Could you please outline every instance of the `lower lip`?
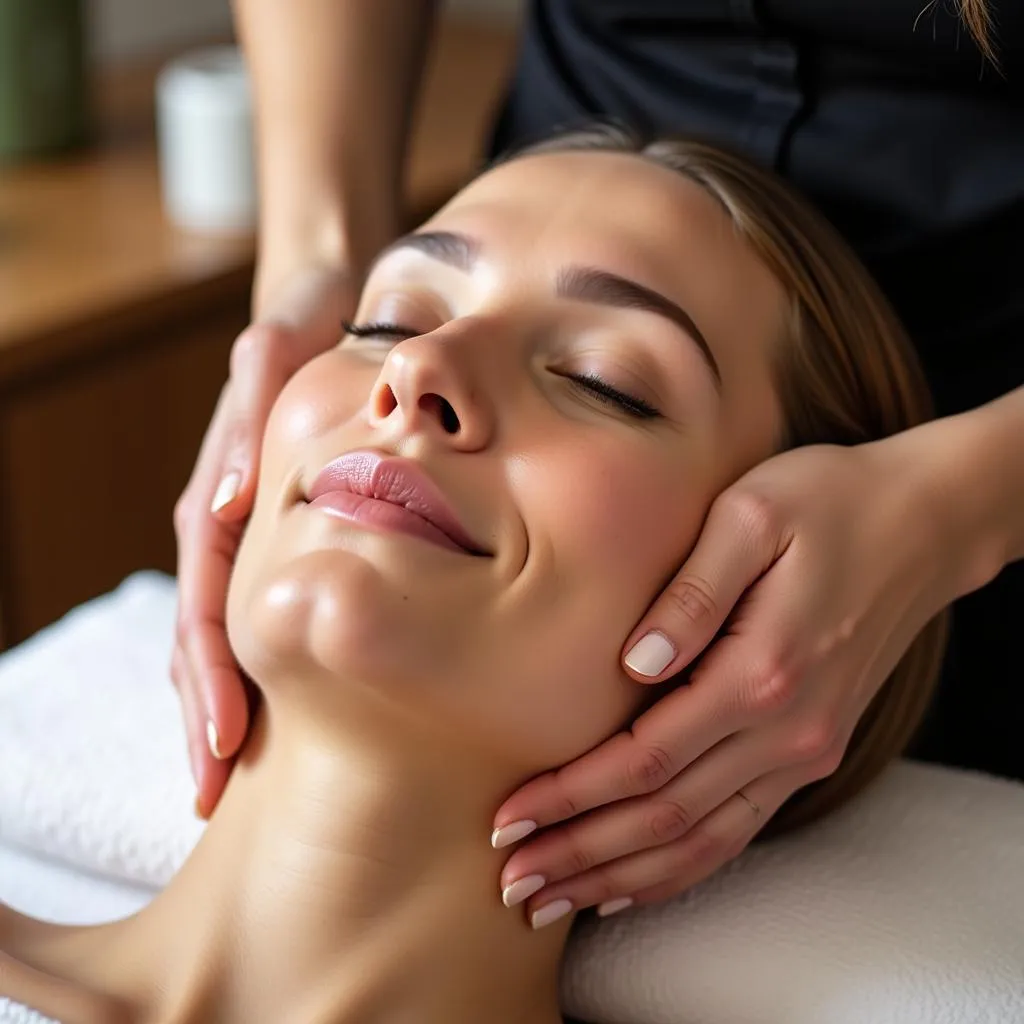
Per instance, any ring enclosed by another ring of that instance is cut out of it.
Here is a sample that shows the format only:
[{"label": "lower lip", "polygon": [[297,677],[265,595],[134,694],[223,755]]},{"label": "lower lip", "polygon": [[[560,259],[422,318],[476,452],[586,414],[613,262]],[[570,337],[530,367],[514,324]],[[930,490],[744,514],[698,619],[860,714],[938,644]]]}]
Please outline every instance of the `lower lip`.
[{"label": "lower lip", "polygon": [[394,532],[406,534],[462,554],[469,553],[441,530],[425,519],[399,505],[345,491],[332,491],[319,496],[309,504],[332,515],[386,532]]}]

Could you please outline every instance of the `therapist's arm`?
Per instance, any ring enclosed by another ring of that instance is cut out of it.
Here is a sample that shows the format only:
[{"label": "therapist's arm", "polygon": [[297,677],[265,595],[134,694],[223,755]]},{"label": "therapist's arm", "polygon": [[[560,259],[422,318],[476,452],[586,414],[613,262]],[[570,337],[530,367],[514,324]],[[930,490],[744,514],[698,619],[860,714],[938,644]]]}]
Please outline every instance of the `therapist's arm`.
[{"label": "therapist's arm", "polygon": [[245,518],[249,515],[256,486],[258,457],[270,408],[292,372],[339,340],[342,317],[351,316],[366,264],[399,227],[400,188],[408,126],[432,24],[435,5],[427,0],[235,0],[234,11],[253,86],[261,199],[257,273],[253,296],[253,323],[234,341],[229,374],[190,481],[175,508],[179,596],[171,674],[183,703],[199,813],[206,816],[216,804],[248,727],[248,704],[244,684],[226,637],[225,615],[228,581]]},{"label": "therapist's arm", "polygon": [[963,581],[964,593],[989,580],[1008,563],[1024,558],[1024,389],[1023,385],[999,399],[972,411],[937,422],[935,426],[947,431],[950,470],[946,477],[947,505],[958,516],[969,550],[976,551],[974,565],[968,568],[974,575]]},{"label": "therapist's arm", "polygon": [[795,791],[838,770],[858,720],[919,632],[950,602],[986,584],[1011,562],[1024,558],[1024,386],[984,406],[859,446],[810,446],[781,453],[751,469],[716,500],[693,553],[634,633],[635,640],[657,630],[657,665],[626,665],[637,679],[661,683],[699,658],[686,686],[676,686],[623,731],[567,766],[530,780],[497,811],[493,844],[500,847],[530,836],[505,865],[499,882],[503,890],[524,878],[540,877],[546,884],[527,899],[529,916],[550,905],[579,910],[599,903],[605,913],[678,895],[735,856]]},{"label": "therapist's arm", "polygon": [[429,0],[234,0],[236,24],[252,75],[257,121],[258,162],[261,186],[259,269],[253,306],[257,315],[288,274],[311,261],[360,269],[397,230],[403,161],[416,87],[420,79],[436,5]]}]

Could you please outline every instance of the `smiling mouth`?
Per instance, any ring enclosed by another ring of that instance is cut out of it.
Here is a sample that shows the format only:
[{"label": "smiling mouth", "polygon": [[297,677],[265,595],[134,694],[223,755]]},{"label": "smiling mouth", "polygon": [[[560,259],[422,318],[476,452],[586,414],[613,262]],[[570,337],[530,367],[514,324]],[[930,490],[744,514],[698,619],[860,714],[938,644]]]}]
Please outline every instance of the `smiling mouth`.
[{"label": "smiling mouth", "polygon": [[452,551],[477,557],[493,556],[470,535],[440,490],[423,470],[412,460],[384,456],[372,451],[348,452],[330,463],[319,473],[306,495],[307,504],[343,519],[386,532],[398,532],[421,539]]}]

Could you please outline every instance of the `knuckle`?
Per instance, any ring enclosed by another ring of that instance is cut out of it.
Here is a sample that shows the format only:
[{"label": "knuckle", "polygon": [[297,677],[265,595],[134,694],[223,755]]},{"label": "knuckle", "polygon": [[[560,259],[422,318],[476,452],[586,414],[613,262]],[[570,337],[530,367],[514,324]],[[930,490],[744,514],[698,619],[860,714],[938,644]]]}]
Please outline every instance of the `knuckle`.
[{"label": "knuckle", "polygon": [[719,835],[715,835],[706,825],[698,824],[690,832],[686,838],[684,860],[686,866],[700,870],[704,870],[721,861],[725,852],[725,844]]},{"label": "knuckle", "polygon": [[588,878],[587,883],[588,903],[599,904],[617,898],[622,894],[622,886],[618,884],[611,869],[597,869]]},{"label": "knuckle", "polygon": [[685,804],[677,800],[663,800],[656,805],[647,822],[647,833],[659,843],[664,843],[681,837],[690,831],[698,819],[692,810]]},{"label": "knuckle", "polygon": [[824,748],[821,753],[811,759],[808,764],[810,782],[818,781],[827,778],[835,773],[843,763],[846,752],[846,744],[836,737],[831,744]]},{"label": "knuckle", "polygon": [[722,503],[722,511],[742,534],[750,538],[756,544],[773,539],[779,532],[780,511],[777,502],[761,491],[735,488],[725,491],[717,500]]},{"label": "knuckle", "polygon": [[798,695],[802,673],[793,661],[782,656],[775,656],[762,671],[755,673],[747,702],[749,710],[759,713],[771,714],[782,711],[792,705]]},{"label": "knuckle", "polygon": [[573,842],[567,849],[565,858],[566,876],[572,876],[579,875],[591,870],[595,865],[595,858],[585,847]]},{"label": "knuckle", "polygon": [[[177,646],[182,650],[182,659],[191,648],[191,639],[199,627],[200,620],[194,613],[179,604],[175,628],[175,638]],[[179,661],[179,669],[183,667]]]},{"label": "knuckle", "polygon": [[176,689],[180,690],[181,678],[182,673],[181,662],[182,655],[180,646],[176,643],[171,656],[169,667],[169,674],[172,684]]},{"label": "knuckle", "polygon": [[175,531],[180,536],[186,534],[192,522],[194,504],[188,490],[176,500],[173,510],[173,523]]},{"label": "knuckle", "polygon": [[665,748],[656,743],[643,743],[638,745],[628,764],[627,775],[628,784],[632,792],[650,792],[663,786],[676,774],[672,756]]},{"label": "knuckle", "polygon": [[551,809],[554,820],[558,821],[576,817],[580,812],[580,807],[575,799],[571,794],[571,790],[562,784],[563,779],[560,773],[556,771],[549,776],[551,788]]},{"label": "knuckle", "polygon": [[698,625],[717,620],[719,612],[711,584],[706,580],[692,573],[681,577],[666,590],[664,597],[670,611],[676,613],[678,617]]},{"label": "knuckle", "polygon": [[798,762],[817,762],[830,759],[835,749],[839,747],[837,728],[833,720],[828,715],[820,715],[807,722],[795,733],[791,753]]},{"label": "knuckle", "polygon": [[811,781],[819,781],[829,777],[834,774],[842,764],[845,752],[841,745],[835,743],[832,748],[815,760],[811,766]]},{"label": "knuckle", "polygon": [[236,339],[232,345],[229,362],[231,375],[235,376],[253,363],[263,363],[273,361],[288,344],[289,330],[281,324],[269,323],[256,323],[245,329]]}]

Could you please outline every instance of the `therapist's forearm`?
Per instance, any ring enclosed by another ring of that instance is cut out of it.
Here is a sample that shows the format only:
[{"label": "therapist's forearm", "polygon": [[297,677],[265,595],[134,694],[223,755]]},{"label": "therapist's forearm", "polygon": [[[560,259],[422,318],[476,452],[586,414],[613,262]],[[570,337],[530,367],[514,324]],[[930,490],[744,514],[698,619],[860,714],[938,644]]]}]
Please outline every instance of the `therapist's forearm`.
[{"label": "therapist's forearm", "polygon": [[976,413],[983,422],[980,428],[990,443],[987,447],[989,465],[988,476],[992,486],[993,519],[1005,551],[1005,564],[1024,558],[1024,385]]},{"label": "therapist's forearm", "polygon": [[986,582],[1009,563],[1024,558],[1024,387],[1020,387],[1001,398],[977,409],[934,424],[945,430],[944,445],[950,471],[948,497],[969,532],[964,544],[975,554],[966,590]]},{"label": "therapist's forearm", "polygon": [[279,278],[310,259],[352,267],[358,274],[379,247],[397,231],[403,162],[411,112],[430,33],[435,3],[423,0],[234,0],[235,20],[251,73],[256,113],[260,193],[259,268],[255,306]]}]

